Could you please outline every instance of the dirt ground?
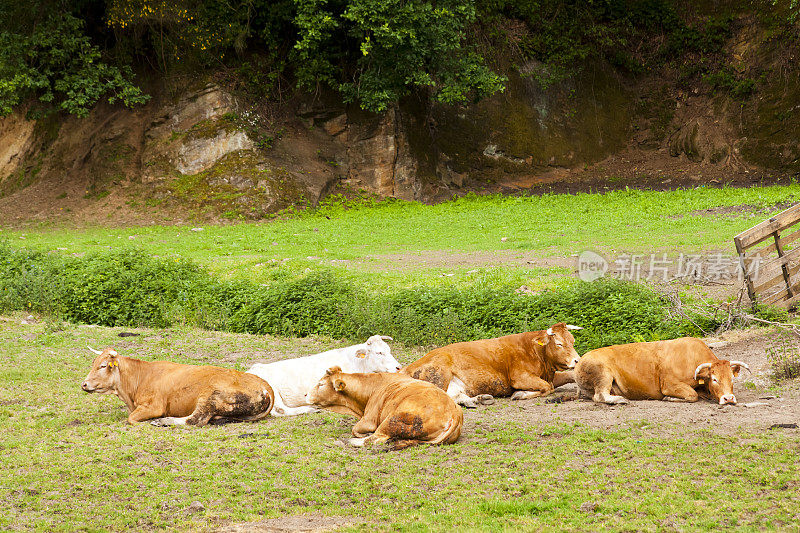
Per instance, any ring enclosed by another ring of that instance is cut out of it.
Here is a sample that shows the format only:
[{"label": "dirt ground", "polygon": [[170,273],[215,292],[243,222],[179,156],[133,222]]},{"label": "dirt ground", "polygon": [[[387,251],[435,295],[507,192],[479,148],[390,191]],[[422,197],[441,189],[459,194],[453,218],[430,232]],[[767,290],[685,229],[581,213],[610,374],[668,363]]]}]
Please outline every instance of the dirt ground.
[{"label": "dirt ground", "polygon": [[490,192],[526,194],[598,192],[631,188],[655,190],[670,190],[697,186],[718,187],[725,185],[743,187],[758,185],[789,184],[792,178],[787,174],[753,167],[717,165],[706,162],[693,162],[684,156],[672,157],[665,148],[654,150],[644,150],[634,147],[629,147],[622,151],[594,164],[573,168],[554,168],[541,173],[512,177],[490,188]]},{"label": "dirt ground", "polygon": [[347,525],[352,525],[352,521],[345,517],[327,516],[312,513],[304,515],[288,516],[262,520],[256,522],[234,523],[218,528],[216,533],[272,533],[299,532],[320,533],[334,530]]},{"label": "dirt ground", "polygon": [[[568,401],[561,403],[546,403],[550,398],[573,397],[577,387],[573,384],[562,386],[551,397],[517,402],[502,398],[493,406],[467,411],[462,437],[466,441],[473,439],[475,423],[480,420],[483,427],[514,421],[523,424],[530,424],[554,422],[577,423],[601,429],[611,429],[646,425],[647,430],[657,434],[670,435],[688,430],[709,430],[716,433],[731,434],[740,431],[765,431],[775,424],[800,424],[800,384],[795,380],[776,387],[769,375],[770,371],[766,348],[775,342],[776,332],[758,328],[745,331],[731,331],[719,338],[704,339],[720,358],[744,361],[751,367],[752,373],[743,372],[734,382],[734,392],[737,398],[737,405],[722,406],[702,399],[696,403],[683,403],[659,401],[633,401],[627,405],[612,406],[596,404],[590,400]],[[779,429],[779,431],[792,431],[800,435],[799,429]]]}]

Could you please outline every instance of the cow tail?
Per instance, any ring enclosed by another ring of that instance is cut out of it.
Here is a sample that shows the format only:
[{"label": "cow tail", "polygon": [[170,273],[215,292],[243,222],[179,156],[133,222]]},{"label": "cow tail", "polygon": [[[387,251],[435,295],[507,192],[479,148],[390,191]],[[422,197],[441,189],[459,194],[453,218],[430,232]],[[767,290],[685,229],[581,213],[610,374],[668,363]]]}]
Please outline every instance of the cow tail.
[{"label": "cow tail", "polygon": [[443,430],[434,440],[428,441],[428,444],[435,445],[446,443],[451,443],[456,441],[460,435],[461,428],[463,424],[463,416],[459,410],[458,415],[450,419],[450,420]]}]

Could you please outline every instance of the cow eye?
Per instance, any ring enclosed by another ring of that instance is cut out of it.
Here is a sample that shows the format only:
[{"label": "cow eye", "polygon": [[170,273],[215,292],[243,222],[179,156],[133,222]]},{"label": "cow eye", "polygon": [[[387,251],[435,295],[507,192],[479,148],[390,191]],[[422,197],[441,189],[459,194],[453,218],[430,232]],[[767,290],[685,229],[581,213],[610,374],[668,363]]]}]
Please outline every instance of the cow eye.
[{"label": "cow eye", "polygon": [[717,378],[714,376],[712,376],[712,380],[715,384],[717,382]]},{"label": "cow eye", "polygon": [[561,347],[563,347],[563,343],[558,342],[557,341],[556,346]]}]

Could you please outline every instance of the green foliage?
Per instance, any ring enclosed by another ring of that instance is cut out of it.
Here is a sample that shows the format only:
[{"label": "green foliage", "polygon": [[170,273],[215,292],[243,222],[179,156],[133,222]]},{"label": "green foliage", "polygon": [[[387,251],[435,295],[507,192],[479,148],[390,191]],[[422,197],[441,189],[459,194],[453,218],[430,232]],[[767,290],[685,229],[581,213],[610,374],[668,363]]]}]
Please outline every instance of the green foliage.
[{"label": "green foliage", "polygon": [[800,377],[800,350],[795,339],[782,335],[776,337],[772,344],[766,347],[766,354],[770,365],[772,378],[776,381],[781,381]]},{"label": "green foliage", "polygon": [[277,280],[266,286],[243,281],[227,282],[216,281],[191,262],[157,259],[137,251],[92,254],[82,258],[50,255],[5,247],[0,252],[0,310],[27,309],[78,323],[163,327],[178,323],[242,332],[291,336],[325,335],[337,338],[361,338],[378,332],[390,335],[407,344],[431,345],[498,336],[522,331],[543,329],[561,320],[585,327],[577,337],[577,348],[582,351],[614,343],[668,338],[695,331],[690,324],[666,319],[664,300],[645,286],[611,280],[583,283],[534,295],[516,293],[511,286],[447,288],[428,287],[402,290],[385,294],[374,294],[325,270]]},{"label": "green foliage", "polygon": [[748,97],[755,91],[756,85],[756,80],[749,78],[740,78],[731,68],[727,67],[714,72],[704,75],[703,80],[711,86],[716,91],[726,92],[737,98],[743,99]]},{"label": "green foliage", "polygon": [[[101,98],[106,97],[110,103],[119,101],[128,106],[144,103],[148,98],[131,82],[132,72],[129,66],[117,67],[103,61],[100,50],[84,33],[84,22],[68,13],[51,14],[26,34],[24,26],[16,32],[6,29],[0,33],[0,115],[9,114],[14,107],[29,97],[36,97],[40,102],[79,116],[85,116],[93,105]],[[15,12],[0,8],[0,26],[7,28],[21,28],[10,20]]]}]

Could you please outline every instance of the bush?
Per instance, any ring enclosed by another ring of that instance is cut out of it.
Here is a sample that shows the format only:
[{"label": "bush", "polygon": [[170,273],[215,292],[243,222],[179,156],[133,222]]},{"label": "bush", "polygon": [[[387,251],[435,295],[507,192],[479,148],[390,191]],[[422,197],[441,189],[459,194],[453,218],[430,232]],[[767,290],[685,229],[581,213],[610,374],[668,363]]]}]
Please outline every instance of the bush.
[{"label": "bush", "polygon": [[585,327],[576,337],[576,347],[579,352],[611,344],[667,338],[700,333],[689,323],[666,317],[667,301],[646,286],[614,280],[600,280],[532,295],[517,293],[513,287],[470,288],[405,288],[389,294],[370,294],[351,281],[344,280],[325,270],[293,278],[284,278],[265,286],[246,281],[220,282],[189,261],[152,258],[141,251],[98,253],[79,258],[4,247],[0,248],[0,310],[27,309],[74,322],[116,326],[166,327],[176,323],[229,331],[290,336],[325,335],[337,338],[362,339],[373,334],[388,334],[408,345],[439,345],[546,328],[559,320]]},{"label": "bush", "polygon": [[800,377],[800,352],[796,340],[783,336],[777,338],[774,343],[766,348],[766,353],[771,369],[772,378],[776,381],[781,381]]}]

